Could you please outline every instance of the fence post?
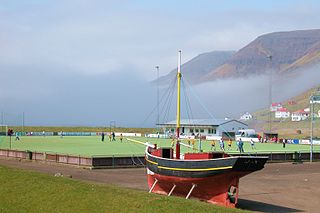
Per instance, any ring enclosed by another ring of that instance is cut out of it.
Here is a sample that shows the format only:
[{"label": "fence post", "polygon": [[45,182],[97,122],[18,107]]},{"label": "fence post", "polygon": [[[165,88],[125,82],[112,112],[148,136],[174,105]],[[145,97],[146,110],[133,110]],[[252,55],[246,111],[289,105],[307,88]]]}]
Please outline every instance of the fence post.
[{"label": "fence post", "polygon": [[286,156],[286,150],[285,153],[285,161],[287,161]]},{"label": "fence post", "polygon": [[272,155],[272,151],[271,154],[271,161],[273,161]]}]

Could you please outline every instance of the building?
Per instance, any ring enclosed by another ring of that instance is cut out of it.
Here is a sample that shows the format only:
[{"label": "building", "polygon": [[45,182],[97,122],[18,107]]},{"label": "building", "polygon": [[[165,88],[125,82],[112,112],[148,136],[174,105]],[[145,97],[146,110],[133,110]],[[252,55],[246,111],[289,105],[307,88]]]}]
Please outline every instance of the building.
[{"label": "building", "polygon": [[297,104],[296,101],[292,100],[290,101],[288,101],[288,105],[296,105]]},{"label": "building", "polygon": [[280,109],[283,108],[282,104],[280,103],[272,103],[270,107],[270,111],[275,112]]},{"label": "building", "polygon": [[306,120],[309,116],[310,115],[308,110],[307,112],[306,109],[302,110],[303,109],[296,111],[291,114],[291,120],[294,121],[299,121]]},{"label": "building", "polygon": [[[247,129],[248,125],[242,122],[232,119],[182,119],[180,122],[180,133],[187,136],[190,135],[197,135],[199,134],[207,136],[209,135],[216,136],[222,136],[223,134],[234,135],[238,130],[243,129]],[[174,120],[163,124],[158,124],[163,127],[164,132],[168,133],[175,134],[176,130],[176,121]]]},{"label": "building", "polygon": [[278,109],[275,113],[275,118],[286,118],[290,117],[290,112],[285,108],[282,108]]},{"label": "building", "polygon": [[244,114],[240,116],[240,120],[244,120],[245,121],[250,120],[254,117],[248,112],[244,113]]}]

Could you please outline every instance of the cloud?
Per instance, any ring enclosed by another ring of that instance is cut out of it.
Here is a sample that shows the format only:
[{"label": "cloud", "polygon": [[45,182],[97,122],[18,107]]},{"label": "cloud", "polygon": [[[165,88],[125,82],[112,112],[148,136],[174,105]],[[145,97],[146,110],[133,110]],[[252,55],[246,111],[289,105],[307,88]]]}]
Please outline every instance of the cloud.
[{"label": "cloud", "polygon": [[237,3],[233,6],[226,3],[201,2],[198,6],[189,1],[178,10],[174,9],[177,5],[171,2],[153,4],[142,1],[135,3],[128,1],[120,3],[116,1],[49,1],[40,2],[36,1],[22,4],[13,1],[2,8],[3,14],[0,24],[3,32],[1,38],[0,63],[4,64],[37,65],[54,64],[70,67],[75,71],[92,75],[122,71],[129,66],[139,70],[142,75],[149,80],[156,76],[151,72],[155,65],[160,65],[162,73],[166,74],[176,66],[176,53],[180,48],[184,53],[183,60],[187,61],[201,53],[214,50],[237,50],[261,34],[274,31],[317,27],[319,20],[316,8],[320,6],[304,3],[304,7],[297,3],[288,5],[279,3],[280,7],[264,7],[255,4],[245,7],[250,3],[244,2],[242,6]]},{"label": "cloud", "polygon": [[[150,119],[144,122],[147,112],[149,112],[155,104],[155,90],[149,83],[142,80],[136,74],[134,70],[130,73],[123,72],[110,74],[101,74],[92,76],[75,74],[71,71],[61,72],[53,72],[57,69],[61,69],[61,67],[51,67],[51,71],[39,74],[38,70],[43,68],[38,66],[37,70],[22,72],[26,67],[7,67],[6,69],[11,71],[1,75],[5,78],[4,84],[0,84],[0,111],[10,115],[14,115],[25,112],[26,118],[26,125],[97,125],[108,126],[110,121],[115,121],[118,126],[153,126],[156,119]],[[15,119],[15,116],[6,116],[5,123],[13,123],[13,125],[20,125],[20,120]],[[2,66],[0,70],[5,70]]]},{"label": "cloud", "polygon": [[[318,15],[319,3],[315,2],[285,1],[269,3],[243,1],[234,3],[211,1],[203,1],[199,2],[187,1],[182,4],[171,1],[152,2],[148,1],[88,1],[84,0],[56,1],[10,1],[1,1],[0,10],[0,64],[2,81],[0,85],[0,110],[25,111],[33,124],[103,124],[110,119],[114,119],[125,125],[130,125],[144,118],[147,109],[152,108],[155,100],[154,90],[146,82],[156,78],[155,66],[160,65],[160,75],[166,74],[177,66],[177,50],[183,50],[182,60],[185,62],[202,53],[215,50],[237,50],[261,34],[277,31],[312,28],[317,28],[320,21]],[[239,96],[228,87],[235,84],[238,89],[249,83],[251,89],[264,91],[264,81],[260,79],[261,84],[248,81],[242,83],[235,81],[215,82],[207,86],[199,86],[200,93],[206,101],[211,101],[208,106],[220,116],[224,116],[231,106],[239,104],[238,111],[247,109],[246,103],[253,102],[249,96],[242,99],[225,99],[217,94],[225,89],[228,97]]]}]

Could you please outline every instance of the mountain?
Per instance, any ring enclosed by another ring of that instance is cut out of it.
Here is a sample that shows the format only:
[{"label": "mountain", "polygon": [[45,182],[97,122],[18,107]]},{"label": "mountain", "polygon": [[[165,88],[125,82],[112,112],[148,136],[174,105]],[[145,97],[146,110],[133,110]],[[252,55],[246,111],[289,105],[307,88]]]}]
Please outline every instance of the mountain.
[{"label": "mountain", "polygon": [[[226,62],[232,57],[235,52],[236,51],[214,51],[212,52],[204,53],[197,56],[191,60],[185,63],[181,66],[181,70],[183,71],[183,75],[186,80],[191,83],[198,83],[200,79],[200,76],[204,76],[206,75],[212,70],[222,65]],[[172,80],[176,74],[176,69],[174,69],[167,75],[159,78],[159,79],[160,84],[167,84],[172,81]],[[152,83],[156,83],[156,79],[155,81]]]},{"label": "mountain", "polygon": [[205,77],[200,77],[202,81],[208,81],[223,78],[229,78],[246,77],[252,75],[263,74],[267,72],[267,70],[272,69],[275,74],[285,74],[295,70],[303,69],[320,62],[320,29],[314,30],[304,30],[285,32],[278,32],[262,35],[237,52],[225,63],[219,67],[212,69]]},{"label": "mountain", "polygon": [[[262,75],[267,73],[271,68],[274,74],[286,76],[286,75],[302,71],[313,66],[320,63],[320,29],[304,30],[282,32],[276,32],[263,35],[260,36],[246,46],[236,52],[230,51],[226,52],[222,51],[217,51],[201,54],[188,62],[182,65],[182,70],[185,78],[190,82],[195,84],[219,79],[232,78],[240,78],[257,75]],[[176,74],[176,68],[167,75],[159,79],[162,84],[168,82]]]}]

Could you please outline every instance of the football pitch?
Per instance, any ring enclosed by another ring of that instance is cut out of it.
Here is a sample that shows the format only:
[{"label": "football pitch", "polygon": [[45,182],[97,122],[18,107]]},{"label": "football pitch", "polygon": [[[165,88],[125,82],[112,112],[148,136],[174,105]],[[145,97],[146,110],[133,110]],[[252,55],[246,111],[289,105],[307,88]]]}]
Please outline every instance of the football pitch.
[{"label": "football pitch", "polygon": [[[86,156],[121,156],[144,155],[145,146],[140,144],[128,141],[124,138],[122,143],[118,137],[115,141],[109,141],[109,138],[105,138],[104,142],[101,141],[101,137],[95,136],[66,136],[62,138],[58,136],[22,136],[19,140],[15,140],[15,136],[11,138],[11,149],[25,151],[27,150],[40,152],[55,153]],[[246,142],[244,144],[244,149],[246,153],[257,153],[284,152],[292,152],[296,151],[301,152],[310,152],[310,145],[288,144],[283,149],[282,144],[268,143],[255,143],[255,149],[252,149],[250,143]],[[132,138],[133,139],[154,144],[155,142],[158,146],[167,147],[171,146],[171,139],[163,139],[139,137]],[[0,149],[10,149],[10,137],[0,137]],[[211,141],[202,141],[201,146],[204,152],[209,151],[213,151],[214,149],[211,150]],[[235,142],[233,142],[230,150],[228,150],[227,143],[225,143],[225,148],[228,153],[238,153]],[[182,152],[192,152],[194,151],[190,148],[181,145]],[[320,146],[315,144],[314,149],[315,153],[320,151]],[[216,151],[221,151],[218,141],[216,143]],[[199,141],[196,141],[195,146],[198,150],[199,146]],[[183,143],[188,144],[184,140]]]}]

